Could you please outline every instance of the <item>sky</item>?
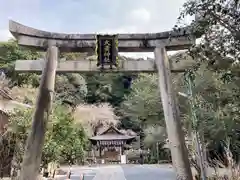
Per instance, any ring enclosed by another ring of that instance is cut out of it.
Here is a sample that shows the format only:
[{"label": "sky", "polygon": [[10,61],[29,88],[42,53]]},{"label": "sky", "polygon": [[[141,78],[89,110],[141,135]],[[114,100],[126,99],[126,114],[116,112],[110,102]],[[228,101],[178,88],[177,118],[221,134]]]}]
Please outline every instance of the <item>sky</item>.
[{"label": "sky", "polygon": [[[67,33],[131,33],[158,32],[170,30],[175,24],[183,4],[187,0],[0,0],[0,41],[6,41],[12,36],[8,30],[8,20],[10,19],[21,23],[28,26],[47,31]],[[134,53],[133,56],[147,56],[151,57],[153,53],[138,54]]]}]

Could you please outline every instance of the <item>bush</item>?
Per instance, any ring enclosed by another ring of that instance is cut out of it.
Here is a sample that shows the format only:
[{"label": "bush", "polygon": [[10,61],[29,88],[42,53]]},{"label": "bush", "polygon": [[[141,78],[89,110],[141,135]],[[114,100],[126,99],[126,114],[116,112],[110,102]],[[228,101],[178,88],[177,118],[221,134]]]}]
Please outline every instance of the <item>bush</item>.
[{"label": "bush", "polygon": [[[76,126],[76,125],[70,111],[66,108],[62,106],[55,105],[52,113],[50,116],[45,137],[45,141],[42,154],[42,167],[46,168],[48,163],[53,162],[64,162],[70,164],[81,161],[84,161],[84,151],[86,148],[87,143],[87,139],[84,131],[81,125]],[[9,123],[7,129],[7,133],[10,135],[14,135],[14,140],[16,144],[14,151],[14,158],[16,166],[16,170],[20,169],[20,165],[24,152],[25,144],[29,130],[30,130],[32,117],[33,109],[16,109],[10,116]]]}]

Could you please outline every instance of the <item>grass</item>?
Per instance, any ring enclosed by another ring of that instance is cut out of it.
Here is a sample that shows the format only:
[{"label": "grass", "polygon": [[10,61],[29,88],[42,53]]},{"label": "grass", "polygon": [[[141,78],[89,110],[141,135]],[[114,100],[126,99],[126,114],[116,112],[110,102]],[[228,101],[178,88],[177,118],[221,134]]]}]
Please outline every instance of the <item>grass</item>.
[{"label": "grass", "polygon": [[[224,164],[217,160],[215,160],[216,166],[213,168],[207,168],[207,172],[208,180],[240,180],[240,164],[237,163],[233,160],[232,155],[232,154],[229,148],[226,148],[225,151],[225,158],[226,158],[228,162],[228,166],[224,165]],[[199,177],[198,173],[192,173],[198,176]],[[195,178],[197,180],[201,178]]]}]

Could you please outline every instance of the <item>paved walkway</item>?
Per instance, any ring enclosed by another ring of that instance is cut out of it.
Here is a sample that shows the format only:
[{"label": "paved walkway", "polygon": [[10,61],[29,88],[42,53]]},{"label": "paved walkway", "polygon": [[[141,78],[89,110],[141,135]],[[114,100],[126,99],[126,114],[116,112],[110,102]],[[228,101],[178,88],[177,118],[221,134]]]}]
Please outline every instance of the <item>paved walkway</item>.
[{"label": "paved walkway", "polygon": [[[158,179],[165,180],[175,180],[176,178],[173,169],[168,166],[144,165],[131,165],[127,164],[129,165],[112,165],[100,166],[96,168],[86,167],[77,167],[71,168],[72,173],[71,178],[71,180],[79,180],[80,178],[80,174],[84,173],[84,180],[160,180]],[[62,178],[58,178],[58,180],[64,180],[65,177],[60,177]]]},{"label": "paved walkway", "polygon": [[92,179],[95,180],[126,180],[122,167],[118,165],[111,165],[113,166],[108,166],[99,168],[99,169],[96,174],[96,176]]}]

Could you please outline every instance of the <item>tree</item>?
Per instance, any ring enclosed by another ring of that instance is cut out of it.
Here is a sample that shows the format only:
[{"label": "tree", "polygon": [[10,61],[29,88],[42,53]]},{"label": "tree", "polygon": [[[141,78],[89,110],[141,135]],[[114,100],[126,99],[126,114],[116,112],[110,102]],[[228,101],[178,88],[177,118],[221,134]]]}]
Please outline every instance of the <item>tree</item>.
[{"label": "tree", "polygon": [[132,77],[134,77],[134,75],[129,75],[127,76],[121,73],[107,74],[101,73],[103,74],[98,75],[92,74],[87,74],[85,77],[87,83],[88,93],[86,98],[86,102],[91,103],[107,102],[114,106],[119,106],[124,99],[124,95],[129,93],[129,88],[131,84]]},{"label": "tree", "polygon": [[0,178],[2,178],[6,176],[10,172],[11,168],[11,163],[14,152],[15,144],[14,137],[6,132],[4,131],[2,132],[0,132]]},{"label": "tree", "polygon": [[44,164],[54,161],[67,163],[71,165],[77,162],[84,162],[84,152],[87,146],[87,139],[84,131],[81,125],[78,124],[77,127],[71,112],[71,111],[67,110],[66,107],[61,106],[57,105],[54,110],[55,113],[52,115],[50,124],[49,124],[47,133],[46,134],[46,138],[43,150],[43,156],[42,160],[45,162]]},{"label": "tree", "polygon": [[124,125],[124,128],[132,128],[137,132],[140,137],[140,149],[151,148],[152,150],[160,146],[156,146],[157,142],[153,142],[152,139],[159,140],[159,142],[166,138],[164,137],[162,131],[159,135],[157,139],[154,135],[150,130],[155,130],[161,127],[165,127],[163,110],[160,99],[160,95],[158,87],[158,82],[156,74],[140,74],[137,79],[133,81],[130,94],[126,98],[121,105],[121,111],[125,119],[121,120]]},{"label": "tree", "polygon": [[240,46],[240,28],[239,24],[240,20],[240,0],[189,0],[184,4],[184,8],[179,18],[180,22],[185,16],[196,16],[195,20],[190,25],[191,29],[195,36],[201,37],[200,43],[192,47],[188,53],[197,63],[198,69],[195,76],[203,78],[196,80],[197,87],[195,87],[196,97],[198,104],[198,110],[199,128],[202,134],[204,134],[204,138],[207,143],[209,151],[222,155],[226,146],[225,141],[230,139],[230,146],[236,160],[238,160],[239,148],[239,131],[236,129],[239,128],[239,114],[236,110],[240,109],[239,98],[240,87],[239,80],[240,75],[239,71]]},{"label": "tree", "polygon": [[[223,77],[223,73],[215,72],[206,68],[208,66],[203,64],[195,73],[195,86],[193,89],[193,94],[195,94],[195,99],[197,106],[196,112],[198,121],[197,128],[200,134],[204,137],[204,141],[209,152],[220,153],[219,148],[221,148],[223,154],[223,149],[225,140],[230,138],[231,142],[231,149],[233,153],[236,160],[240,150],[239,142],[240,138],[239,133],[239,111],[240,106],[239,101],[240,87],[240,81],[239,77],[232,77],[227,81]],[[182,107],[181,111],[185,112],[183,116],[185,120],[185,127],[187,132],[192,132],[191,119],[189,115],[188,105],[184,101],[182,98],[181,104],[185,104],[185,107]],[[184,86],[183,79],[182,77],[178,83],[180,86],[179,91],[183,92],[188,90]]]},{"label": "tree", "polygon": [[238,63],[240,59],[240,28],[239,24],[240,20],[240,4],[239,0],[188,0],[183,7],[184,9],[181,14],[179,18],[180,22],[187,16],[196,16],[196,20],[192,22],[191,27],[192,31],[197,37],[201,37],[201,42],[197,45],[192,48],[190,52],[191,56],[193,56],[194,60],[205,61],[207,62],[209,66],[218,71],[222,69],[227,70],[238,71],[239,66],[235,63]]},{"label": "tree", "polygon": [[87,85],[85,80],[84,77],[78,74],[68,73],[70,74],[61,75],[57,75],[56,78],[55,90],[56,94],[56,100],[61,102],[64,104],[68,104],[72,106],[72,107],[76,107],[78,104],[83,103],[88,91],[87,89]]},{"label": "tree", "polygon": [[167,135],[165,127],[161,126],[148,126],[144,131],[145,136],[144,141],[144,146],[150,150],[150,162],[153,163],[157,163],[161,160],[165,160],[170,161],[170,149],[168,149],[168,147],[166,143],[167,137]]},{"label": "tree", "polygon": [[166,141],[167,137],[165,128],[160,126],[156,127],[150,126],[146,128],[145,131],[146,136],[144,140],[146,148],[147,147],[151,147],[157,143],[159,142],[160,143],[164,143]]},{"label": "tree", "polygon": [[23,155],[25,146],[25,142],[27,137],[28,129],[30,128],[31,118],[31,110],[29,109],[17,109],[13,112],[10,112],[9,117],[9,118],[5,133],[6,137],[8,140],[13,142],[9,148],[14,148],[11,156],[8,157],[12,159],[11,165],[13,170],[13,172],[12,176],[17,176],[17,171],[20,170],[20,164],[22,160]]},{"label": "tree", "polygon": [[[15,40],[11,40],[7,42],[0,42],[0,65],[1,71],[3,71],[8,79],[8,83],[7,86],[11,88],[13,87],[14,91],[18,91],[19,88],[23,86],[26,90],[30,85],[30,88],[35,88],[39,86],[40,80],[40,76],[33,73],[29,74],[25,73],[16,73],[14,70],[14,64],[16,60],[33,60],[41,58],[44,58],[45,53],[41,53],[33,49],[30,49],[19,46]],[[55,99],[60,100],[64,103],[72,104],[73,106],[83,101],[86,95],[87,91],[86,83],[84,77],[78,74],[69,73],[62,75],[56,75],[56,91],[57,95]],[[73,53],[73,55],[67,53],[62,55],[64,57],[72,56],[76,57],[81,56],[81,53]]]},{"label": "tree", "polygon": [[24,84],[38,84],[38,77],[36,74],[32,74],[16,73],[14,70],[14,65],[15,61],[19,59],[23,60],[28,59],[34,60],[39,58],[42,57],[42,54],[37,52],[37,51],[26,49],[28,48],[21,47],[17,44],[16,40],[11,40],[7,42],[1,42],[0,45],[0,67],[11,81],[11,86],[17,85],[18,86]]},{"label": "tree", "polygon": [[119,117],[117,117],[114,113],[114,108],[108,104],[106,103],[102,103],[97,105],[91,104],[79,104],[76,108],[74,112],[74,118],[76,122],[77,123],[81,124],[87,132],[88,136],[92,136],[97,134],[103,128],[107,128],[112,125],[113,126],[117,126],[119,123]]},{"label": "tree", "polygon": [[[84,131],[80,124],[76,125],[70,111],[66,107],[55,105],[53,110],[53,114],[51,115],[46,134],[42,157],[42,167],[46,168],[46,165],[51,162],[61,162],[68,163],[71,165],[77,162],[84,162],[84,152],[87,146],[87,139]],[[27,134],[31,126],[32,109],[17,109],[11,114],[8,126],[8,132],[13,135],[14,135],[15,139],[14,140],[16,144],[15,149],[15,153],[14,157],[17,169],[19,169],[22,161]]]},{"label": "tree", "polygon": [[[199,121],[198,128],[203,136],[207,146],[208,152],[217,152],[224,142],[225,138],[230,138],[231,142],[231,149],[236,159],[239,153],[239,116],[238,110],[240,106],[239,102],[240,86],[240,81],[239,77],[229,75],[227,81],[225,72],[215,72],[208,68],[207,63],[203,62],[201,66],[195,72],[196,79],[195,80],[195,86],[193,91],[196,96],[197,106],[197,117]],[[159,99],[159,95],[157,87],[157,80],[155,76],[145,74],[139,76],[139,79],[135,80],[132,85],[132,91],[122,104],[122,110],[125,116],[128,116],[130,120],[136,125],[140,126],[142,120],[146,119],[145,123],[151,130],[152,126],[157,124],[164,127],[162,111]],[[180,109],[181,117],[186,135],[192,133],[192,121],[189,115],[189,106],[187,98],[178,96],[178,102]],[[173,81],[175,85],[175,91],[180,92],[187,92],[186,85],[185,87],[183,74],[175,74],[173,77]],[[146,140],[157,139],[156,137],[145,130]],[[126,123],[130,124],[129,119]],[[187,55],[186,58],[192,58]]]},{"label": "tree", "polygon": [[146,122],[147,124],[154,125],[163,125],[164,123],[163,119],[164,117],[162,107],[161,109],[160,95],[158,91],[157,76],[154,74],[140,74],[139,76],[132,84],[130,93],[123,102],[121,106],[124,116],[128,117],[134,124],[138,124],[139,125]]}]

